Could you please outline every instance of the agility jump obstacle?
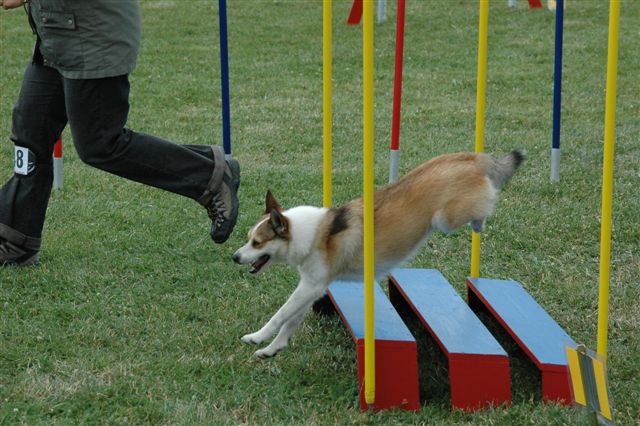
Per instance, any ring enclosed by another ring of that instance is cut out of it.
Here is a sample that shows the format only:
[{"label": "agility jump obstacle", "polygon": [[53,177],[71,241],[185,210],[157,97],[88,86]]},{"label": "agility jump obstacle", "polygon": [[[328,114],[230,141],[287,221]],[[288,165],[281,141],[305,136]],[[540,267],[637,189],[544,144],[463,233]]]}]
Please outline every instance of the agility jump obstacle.
[{"label": "agility jump obstacle", "polygon": [[[374,409],[380,409],[396,407],[408,410],[418,410],[420,406],[418,380],[417,346],[415,339],[380,287],[376,283],[373,289],[375,296],[375,343],[376,361],[375,370],[377,389]],[[349,331],[356,345],[358,364],[358,380],[360,392],[360,406],[364,411],[372,404],[366,400],[364,391],[365,377],[365,339],[364,306],[362,302],[364,287],[363,282],[354,282],[336,281],[329,286],[328,294],[336,310]]]},{"label": "agility jump obstacle", "polygon": [[[472,232],[471,271],[467,283],[467,305],[438,271],[419,269],[396,269],[389,275],[389,294],[393,301],[407,303],[446,356],[449,364],[452,408],[474,410],[487,406],[511,403],[508,355],[470,308],[484,307],[508,333],[541,372],[543,400],[571,404],[569,366],[564,348],[576,348],[576,343],[526,291],[522,285],[514,281],[480,278],[480,235]],[[378,285],[373,282],[373,217],[372,206],[373,196],[372,103],[373,97],[372,52],[373,42],[371,1],[355,0],[349,20],[356,20],[360,4],[363,10],[364,134],[365,249],[365,283],[334,282],[329,289],[329,298],[356,342],[361,408],[377,410],[391,408],[416,409],[416,380],[409,377],[415,370],[415,340],[410,339],[397,314],[389,309],[390,303]],[[603,173],[600,284],[598,328],[598,354],[606,360],[613,162],[619,7],[618,0],[611,0],[605,122],[605,143]],[[484,121],[486,86],[488,17],[488,0],[480,0],[478,51],[475,151],[484,151]],[[331,124],[330,71],[325,70],[330,63],[330,38],[331,0],[324,0],[324,84],[325,174],[331,172],[330,155]],[[324,178],[325,206],[331,206],[330,178]],[[404,17],[404,9],[398,1],[398,20]],[[403,25],[398,24],[397,38],[402,36]],[[396,62],[396,82],[400,81],[397,70],[403,64]],[[391,347],[399,348],[399,354],[388,352]],[[373,358],[377,350],[378,364]],[[489,381],[485,375],[491,372]]]},{"label": "agility jump obstacle", "polygon": [[526,291],[521,284],[514,281],[477,278],[467,278],[468,293],[467,297],[469,305],[475,307],[484,306],[509,334],[540,371],[542,379],[542,396],[544,401],[571,403],[570,381],[567,360],[565,353],[565,347],[576,347],[576,343]]},{"label": "agility jump obstacle", "polygon": [[400,268],[392,271],[389,277],[389,294],[394,305],[405,303],[409,306],[414,314],[436,342],[447,358],[448,362],[452,408],[470,411],[489,406],[495,406],[511,402],[509,360],[506,352],[439,271],[432,269],[410,269]]}]

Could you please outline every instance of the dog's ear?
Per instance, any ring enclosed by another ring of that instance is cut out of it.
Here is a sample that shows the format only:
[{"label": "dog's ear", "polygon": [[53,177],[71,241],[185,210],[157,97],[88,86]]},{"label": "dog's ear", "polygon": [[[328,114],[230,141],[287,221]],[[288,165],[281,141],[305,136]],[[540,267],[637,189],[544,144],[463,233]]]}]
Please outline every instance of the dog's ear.
[{"label": "dog's ear", "polygon": [[288,221],[280,211],[274,208],[270,213],[270,223],[276,235],[282,238],[288,238],[289,234],[288,229]]},{"label": "dog's ear", "polygon": [[266,208],[264,214],[270,214],[272,210],[282,211],[282,207],[281,207],[276,199],[273,195],[270,190],[268,190],[266,196],[265,204]]}]

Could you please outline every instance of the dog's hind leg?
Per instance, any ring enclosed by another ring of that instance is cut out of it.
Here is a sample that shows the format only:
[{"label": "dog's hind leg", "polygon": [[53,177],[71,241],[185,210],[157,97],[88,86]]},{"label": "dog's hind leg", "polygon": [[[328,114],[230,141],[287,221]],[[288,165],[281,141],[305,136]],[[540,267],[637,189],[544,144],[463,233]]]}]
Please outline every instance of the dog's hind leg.
[{"label": "dog's hind leg", "polygon": [[279,351],[287,347],[290,339],[302,323],[312,305],[309,305],[283,324],[274,340],[266,347],[255,352],[256,357],[263,359],[275,356]]},{"label": "dog's hind leg", "polygon": [[483,231],[484,229],[485,222],[486,218],[481,219],[477,220],[473,220],[469,223],[471,227],[474,232],[479,233]]},{"label": "dog's hind leg", "polygon": [[302,312],[303,316],[314,301],[321,297],[324,293],[328,285],[323,283],[321,284],[303,278],[289,298],[285,303],[267,323],[259,330],[253,333],[245,335],[241,339],[244,343],[253,344],[260,344],[274,335],[287,322]]}]

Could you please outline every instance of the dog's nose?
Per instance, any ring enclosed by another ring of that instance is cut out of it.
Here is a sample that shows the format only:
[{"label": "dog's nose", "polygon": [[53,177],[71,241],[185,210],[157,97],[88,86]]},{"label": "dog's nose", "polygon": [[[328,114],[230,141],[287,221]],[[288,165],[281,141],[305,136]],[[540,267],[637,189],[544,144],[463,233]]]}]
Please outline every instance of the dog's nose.
[{"label": "dog's nose", "polygon": [[235,263],[240,263],[240,256],[238,252],[234,253],[234,254],[232,258]]}]

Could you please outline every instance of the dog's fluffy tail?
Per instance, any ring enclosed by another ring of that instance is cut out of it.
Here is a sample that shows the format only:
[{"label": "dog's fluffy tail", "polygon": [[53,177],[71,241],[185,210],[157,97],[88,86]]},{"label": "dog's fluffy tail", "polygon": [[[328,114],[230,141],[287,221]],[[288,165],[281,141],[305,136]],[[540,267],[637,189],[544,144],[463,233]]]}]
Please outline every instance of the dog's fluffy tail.
[{"label": "dog's fluffy tail", "polygon": [[497,189],[501,189],[511,178],[515,173],[520,164],[525,160],[526,156],[524,151],[515,149],[509,154],[499,160],[493,159],[492,163],[487,171],[487,175]]}]

